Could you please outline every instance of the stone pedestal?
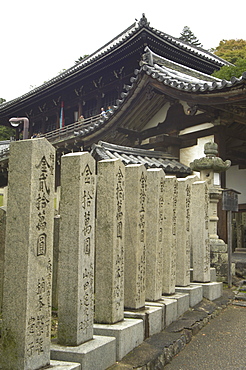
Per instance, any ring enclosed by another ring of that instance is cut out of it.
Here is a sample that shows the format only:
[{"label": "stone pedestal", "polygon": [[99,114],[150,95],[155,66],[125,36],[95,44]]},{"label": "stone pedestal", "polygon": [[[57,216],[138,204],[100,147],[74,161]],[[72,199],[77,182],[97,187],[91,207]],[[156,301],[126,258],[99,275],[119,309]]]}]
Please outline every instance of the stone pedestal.
[{"label": "stone pedestal", "polygon": [[125,191],[126,197],[125,208],[126,218],[125,241],[125,307],[129,309],[136,309],[143,308],[145,304],[146,280],[146,210],[147,204],[146,200],[147,182],[147,171],[143,165],[130,165],[126,167],[126,184]]},{"label": "stone pedestal", "polygon": [[54,201],[54,179],[55,149],[45,138],[12,142],[10,146],[8,187],[8,200],[6,224],[6,240],[5,247],[2,328],[0,367],[5,370],[35,370],[50,365],[50,342],[52,277]]},{"label": "stone pedestal", "polygon": [[173,299],[177,300],[177,317],[181,317],[180,316],[185,313],[184,312],[188,311],[190,307],[189,302],[190,304],[189,294],[187,293],[176,292],[176,293],[169,297],[167,296],[164,298],[169,299]]},{"label": "stone pedestal", "polygon": [[185,287],[176,287],[176,292],[181,293],[188,293],[189,295],[189,303],[190,307],[194,307],[197,304],[202,301],[203,297],[203,289],[201,285],[199,284],[191,283],[189,286]]},{"label": "stone pedestal", "polygon": [[116,361],[116,339],[111,337],[98,336],[94,336],[92,340],[89,341],[78,346],[62,346],[58,344],[54,343],[51,344],[51,351],[50,355],[52,360],[61,361],[77,362],[81,364],[81,369],[86,370],[90,370],[94,369],[99,370],[104,370],[109,367],[113,365]]},{"label": "stone pedestal", "polygon": [[96,244],[96,255],[95,298],[95,323],[113,324],[123,320],[124,316],[124,266],[125,212],[125,165],[118,159],[114,160],[105,160],[98,162],[97,200],[97,221]]},{"label": "stone pedestal", "polygon": [[61,160],[61,189],[59,251],[60,249],[58,271],[58,310],[59,314],[58,329],[58,340],[60,344],[65,345],[75,346],[92,339],[93,335],[94,299],[94,239],[95,227],[94,223],[95,217],[95,161],[88,152],[81,153],[73,153],[63,156]]},{"label": "stone pedestal", "polygon": [[94,324],[94,335],[101,335],[110,337],[114,337],[116,340],[116,361],[119,361],[128,353],[143,342],[144,338],[144,321],[141,319],[126,319],[126,318],[122,321],[114,324],[108,325],[110,324]]},{"label": "stone pedestal", "polygon": [[211,282],[209,283],[201,283],[201,285],[203,288],[203,297],[212,301],[216,299],[221,297],[223,292],[223,283],[221,282]]},{"label": "stone pedestal", "polygon": [[144,328],[144,339],[148,338],[148,337],[161,331],[163,320],[163,311],[162,307],[161,307],[155,302],[154,301],[152,305],[151,302],[146,302],[144,308],[138,310],[126,311],[124,313],[125,318],[130,319],[128,318],[135,319],[141,319],[143,320]]}]

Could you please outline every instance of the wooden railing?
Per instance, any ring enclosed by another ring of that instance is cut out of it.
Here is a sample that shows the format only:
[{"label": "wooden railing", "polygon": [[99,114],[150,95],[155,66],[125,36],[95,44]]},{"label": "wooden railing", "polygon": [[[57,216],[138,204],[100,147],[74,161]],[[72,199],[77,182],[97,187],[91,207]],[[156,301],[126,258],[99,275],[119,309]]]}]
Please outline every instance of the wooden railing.
[{"label": "wooden railing", "polygon": [[41,137],[45,137],[48,141],[52,142],[57,141],[64,140],[69,136],[74,135],[81,130],[89,126],[97,121],[101,118],[101,117],[100,113],[99,115],[93,116],[89,118],[85,119],[81,122],[81,121],[76,122],[63,127],[40,135]]}]

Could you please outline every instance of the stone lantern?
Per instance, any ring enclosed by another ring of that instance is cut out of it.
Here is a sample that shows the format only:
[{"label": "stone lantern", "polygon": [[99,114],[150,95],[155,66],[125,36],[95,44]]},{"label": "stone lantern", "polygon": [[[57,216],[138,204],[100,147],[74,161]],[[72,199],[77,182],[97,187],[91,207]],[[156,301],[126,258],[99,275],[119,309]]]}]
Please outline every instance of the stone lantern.
[{"label": "stone lantern", "polygon": [[194,171],[200,172],[200,180],[207,181],[209,189],[209,236],[210,240],[211,262],[211,266],[216,267],[217,277],[224,281],[227,276],[227,263],[228,259],[227,252],[227,246],[223,240],[219,239],[217,232],[218,217],[217,212],[217,206],[222,194],[220,179],[220,173],[226,171],[232,165],[230,160],[223,161],[218,155],[218,145],[213,142],[209,142],[204,145],[204,152],[206,156],[199,159],[195,159],[190,165],[190,168]]}]

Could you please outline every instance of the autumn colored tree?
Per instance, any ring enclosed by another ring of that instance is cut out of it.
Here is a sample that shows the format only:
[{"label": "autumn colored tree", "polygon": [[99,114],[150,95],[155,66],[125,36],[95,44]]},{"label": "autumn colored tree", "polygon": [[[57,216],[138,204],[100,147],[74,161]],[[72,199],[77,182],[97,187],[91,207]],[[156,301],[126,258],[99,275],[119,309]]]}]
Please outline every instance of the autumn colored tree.
[{"label": "autumn colored tree", "polygon": [[195,35],[194,34],[190,29],[188,26],[185,26],[182,31],[180,35],[179,39],[193,45],[202,47],[202,45]]},{"label": "autumn colored tree", "polygon": [[240,77],[246,70],[246,40],[240,39],[235,40],[234,38],[230,40],[224,40],[220,41],[219,46],[211,50],[214,54],[231,63],[231,65],[227,65],[223,66],[220,70],[213,73],[213,76],[217,77],[222,79],[229,80],[233,77]]},{"label": "autumn colored tree", "polygon": [[246,59],[246,40],[240,39],[231,39],[229,40],[222,40],[216,48],[211,50],[214,54],[231,63],[234,64],[240,59]]}]

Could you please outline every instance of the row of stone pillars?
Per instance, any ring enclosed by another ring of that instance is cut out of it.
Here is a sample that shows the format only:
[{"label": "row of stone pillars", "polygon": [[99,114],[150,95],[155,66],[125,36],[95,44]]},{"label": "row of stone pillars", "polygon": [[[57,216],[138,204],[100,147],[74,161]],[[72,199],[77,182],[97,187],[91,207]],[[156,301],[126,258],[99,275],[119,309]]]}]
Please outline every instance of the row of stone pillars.
[{"label": "row of stone pillars", "polygon": [[[146,170],[143,165],[130,165],[125,167],[120,160],[105,160],[97,163],[97,168],[94,160],[89,153],[72,153],[62,157],[61,172],[61,193],[58,280],[58,343],[50,347],[53,247],[54,193],[54,149],[44,138],[12,143],[10,149],[8,195],[2,312],[2,328],[0,370],[34,370],[51,366],[50,351],[53,359],[59,360],[79,358],[80,345],[100,348],[97,363],[95,354],[89,368],[104,369],[116,360],[115,355],[110,355],[107,363],[103,364],[103,354],[110,352],[104,348],[115,346],[115,339],[93,335],[93,322],[108,324],[124,322],[124,309],[136,311],[145,307],[146,300],[155,302],[161,299],[163,295],[170,296],[175,293],[175,286],[190,286],[190,252],[192,248],[193,270],[193,280],[204,283],[210,281],[209,202],[208,181],[198,181],[196,175],[177,180],[174,176],[168,176],[160,169]],[[59,366],[52,362],[52,367]]]}]

